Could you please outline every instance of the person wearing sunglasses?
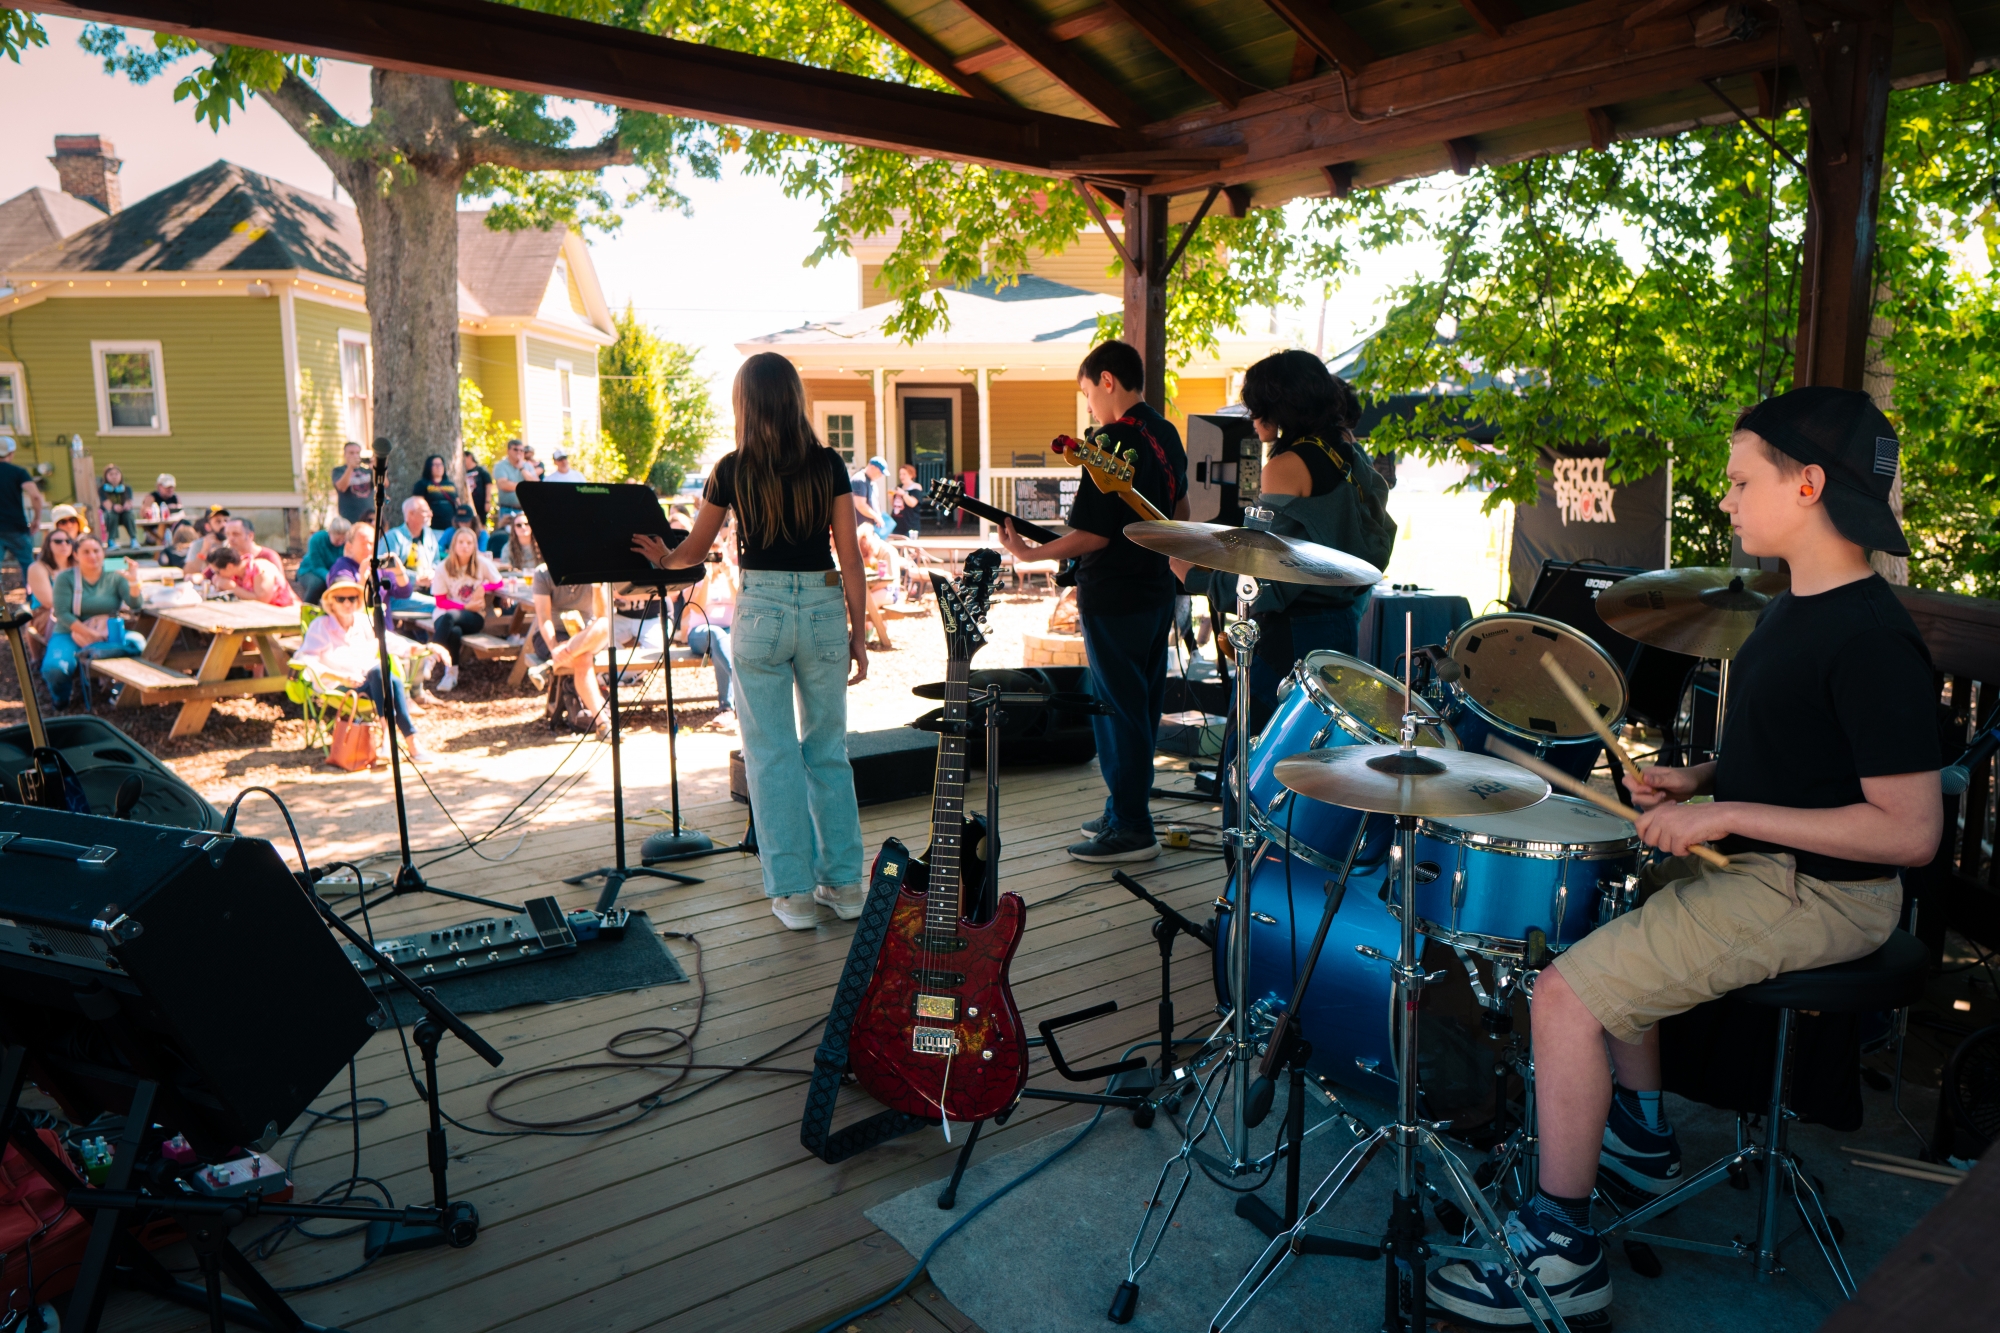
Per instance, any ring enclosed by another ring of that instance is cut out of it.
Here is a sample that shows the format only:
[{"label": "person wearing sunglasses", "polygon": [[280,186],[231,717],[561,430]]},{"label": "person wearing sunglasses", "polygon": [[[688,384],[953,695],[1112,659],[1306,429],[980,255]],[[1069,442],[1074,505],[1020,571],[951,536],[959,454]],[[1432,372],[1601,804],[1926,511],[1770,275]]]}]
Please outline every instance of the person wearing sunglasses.
[{"label": "person wearing sunglasses", "polygon": [[[378,716],[387,716],[377,637],[369,616],[363,610],[363,584],[351,573],[335,572],[319,602],[324,614],[313,620],[291,661],[304,666],[319,683],[349,686],[357,690],[372,703]],[[410,760],[428,764],[436,756],[418,741],[403,681],[392,674],[387,685],[394,702],[394,727],[402,735]],[[390,656],[403,656],[417,646],[393,632],[389,635]],[[356,524],[357,531],[368,525]]]},{"label": "person wearing sunglasses", "polygon": [[56,576],[52,590],[56,626],[44,654],[41,673],[55,708],[68,707],[81,660],[139,655],[144,650],[145,638],[127,627],[126,613],[135,616],[142,606],[124,573],[105,569],[105,545],[100,537],[87,533],[76,540],[73,565]]},{"label": "person wearing sunglasses", "polygon": [[45,642],[51,630],[54,614],[54,579],[73,564],[75,538],[67,532],[53,530],[44,540],[40,554],[27,565],[26,583],[33,618],[29,627],[30,637]]}]

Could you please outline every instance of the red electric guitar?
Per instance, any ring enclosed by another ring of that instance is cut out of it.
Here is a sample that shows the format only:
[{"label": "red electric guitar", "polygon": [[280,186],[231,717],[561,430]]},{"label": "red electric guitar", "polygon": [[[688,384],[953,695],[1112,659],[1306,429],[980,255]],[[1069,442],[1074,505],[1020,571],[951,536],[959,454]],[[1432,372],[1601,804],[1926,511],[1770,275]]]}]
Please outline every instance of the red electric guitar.
[{"label": "red electric guitar", "polygon": [[968,886],[977,892],[978,878],[961,871],[961,854],[977,826],[966,819],[965,806],[969,660],[986,641],[981,629],[1001,561],[995,551],[980,548],[967,556],[965,574],[956,584],[932,575],[948,647],[945,718],[948,728],[939,738],[930,848],[923,859],[911,860],[900,843],[891,839],[877,859],[875,875],[901,885],[871,980],[850,1033],[850,1065],[862,1088],[885,1106],[909,1114],[966,1123],[990,1118],[1013,1104],[1026,1084],[1028,1056],[1022,1024],[1006,975],[1025,926],[1025,904],[1016,893],[1001,894],[992,920],[976,925],[966,918]]}]

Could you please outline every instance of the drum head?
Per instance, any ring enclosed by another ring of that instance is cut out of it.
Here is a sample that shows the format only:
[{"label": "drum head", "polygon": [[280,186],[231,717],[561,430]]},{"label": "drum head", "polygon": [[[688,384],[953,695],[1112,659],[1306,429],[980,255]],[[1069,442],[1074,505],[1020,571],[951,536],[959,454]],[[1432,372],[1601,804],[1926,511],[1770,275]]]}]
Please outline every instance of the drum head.
[{"label": "drum head", "polygon": [[[1319,708],[1358,740],[1386,743],[1398,743],[1405,699],[1402,681],[1359,659],[1331,650],[1318,650],[1307,654],[1299,663],[1299,678]],[[1411,707],[1420,719],[1416,744],[1457,750],[1460,743],[1438,716],[1435,707],[1420,694],[1411,694]]]},{"label": "drum head", "polygon": [[1504,814],[1419,820],[1419,831],[1444,840],[1525,852],[1579,855],[1620,854],[1638,845],[1634,824],[1582,799],[1554,794],[1536,805]]},{"label": "drum head", "polygon": [[1447,651],[1462,671],[1453,691],[1487,714],[1521,732],[1556,739],[1586,738],[1594,735],[1543,666],[1542,656],[1549,653],[1586,695],[1608,727],[1623,720],[1627,695],[1621,671],[1594,641],[1561,622],[1522,613],[1503,613],[1471,620],[1454,632]]}]

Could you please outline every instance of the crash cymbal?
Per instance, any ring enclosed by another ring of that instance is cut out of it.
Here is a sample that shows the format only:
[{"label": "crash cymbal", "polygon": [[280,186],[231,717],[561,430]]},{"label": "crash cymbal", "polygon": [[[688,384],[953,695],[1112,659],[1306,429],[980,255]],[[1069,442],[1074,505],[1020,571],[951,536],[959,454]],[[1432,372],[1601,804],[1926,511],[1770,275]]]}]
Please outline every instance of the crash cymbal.
[{"label": "crash cymbal", "polygon": [[1344,746],[1306,751],[1278,761],[1275,776],[1289,789],[1328,804],[1379,813],[1431,817],[1505,813],[1537,804],[1549,795],[1549,783],[1526,769],[1480,753],[1430,748],[1407,753],[1394,746]]},{"label": "crash cymbal", "polygon": [[1595,605],[1598,615],[1609,627],[1640,643],[1703,658],[1732,659],[1753,630],[1761,612],[1771,599],[1789,588],[1789,574],[1752,568],[1688,567],[1651,572],[1619,580],[1600,594]]},{"label": "crash cymbal", "polygon": [[1381,580],[1382,572],[1359,558],[1329,547],[1260,530],[1215,524],[1182,521],[1148,522],[1129,524],[1123,533],[1136,544],[1204,568],[1261,579],[1317,586],[1371,586]]}]

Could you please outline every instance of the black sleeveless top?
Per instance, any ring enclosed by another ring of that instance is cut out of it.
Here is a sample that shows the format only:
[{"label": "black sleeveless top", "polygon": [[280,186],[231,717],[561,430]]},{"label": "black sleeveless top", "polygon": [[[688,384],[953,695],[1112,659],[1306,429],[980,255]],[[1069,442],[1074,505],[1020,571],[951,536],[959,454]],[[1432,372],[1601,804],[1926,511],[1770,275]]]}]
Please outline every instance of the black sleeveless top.
[{"label": "black sleeveless top", "polygon": [[1310,495],[1316,497],[1330,493],[1349,480],[1354,456],[1351,450],[1343,446],[1336,432],[1311,434],[1280,442],[1272,448],[1271,459],[1288,454],[1296,455],[1306,467],[1311,485]]}]

